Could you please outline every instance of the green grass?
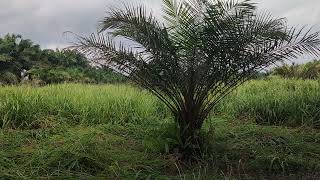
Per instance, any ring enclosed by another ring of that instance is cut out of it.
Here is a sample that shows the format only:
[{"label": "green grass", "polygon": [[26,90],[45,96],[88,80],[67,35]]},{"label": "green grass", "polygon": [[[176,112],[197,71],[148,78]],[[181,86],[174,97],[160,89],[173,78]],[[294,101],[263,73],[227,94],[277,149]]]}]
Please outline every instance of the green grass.
[{"label": "green grass", "polygon": [[53,126],[57,123],[78,124],[85,124],[89,125],[93,124],[110,123],[124,124],[129,123],[141,124],[142,123],[153,123],[154,119],[164,118],[169,114],[166,110],[164,106],[148,93],[126,85],[117,85],[99,86],[87,85],[66,84],[62,85],[55,85],[38,88],[34,88],[26,86],[16,87],[3,87],[0,91],[0,126],[7,127],[34,128],[40,126]]},{"label": "green grass", "polygon": [[[301,116],[305,117],[303,122],[311,121],[309,117],[300,113],[311,113],[316,107],[301,111],[297,111],[302,107],[317,101],[319,84],[315,81],[295,81],[274,80],[270,81],[254,81],[247,84],[232,95],[218,107],[217,115],[211,115],[202,130],[207,138],[207,151],[204,155],[204,159],[197,164],[189,165],[177,160],[178,154],[167,153],[176,143],[175,135],[170,114],[164,106],[155,98],[147,92],[128,85],[108,85],[102,86],[71,84],[56,85],[37,88],[25,86],[0,88],[0,153],[0,179],[34,179],[38,178],[51,179],[173,179],[183,179],[266,178],[271,179],[282,177],[288,178],[293,177],[315,179],[320,176],[320,144],[320,132],[311,125],[297,121]],[[263,108],[274,112],[276,119],[271,119],[262,123],[255,123],[261,116]],[[275,102],[290,109],[286,115],[281,114],[284,110],[279,110],[279,106],[270,106]],[[270,126],[277,123],[283,126]],[[281,123],[277,122],[282,118]]]},{"label": "green grass", "polygon": [[252,119],[260,124],[267,125],[280,125],[292,127],[299,127],[303,126],[320,129],[320,81],[308,80],[288,80],[273,78],[270,79],[264,80],[252,81],[241,87],[226,100],[220,104],[219,110],[224,114],[230,115],[238,119]]},{"label": "green grass", "polygon": [[[21,178],[25,179],[58,177],[63,178],[71,177],[78,178],[100,177],[111,178],[124,177],[129,178],[138,176],[142,178],[144,176],[155,176],[160,177],[164,175],[170,176],[170,170],[174,168],[174,163],[160,155],[145,152],[144,148],[141,142],[133,138],[129,138],[123,133],[118,134],[114,132],[107,126],[98,126],[90,127],[76,126],[76,127],[60,130],[60,132],[28,131],[11,131],[1,135],[1,139],[6,139],[2,143],[4,147],[0,151],[1,156],[0,161],[0,177],[9,178]],[[161,173],[169,172],[165,174]]]}]

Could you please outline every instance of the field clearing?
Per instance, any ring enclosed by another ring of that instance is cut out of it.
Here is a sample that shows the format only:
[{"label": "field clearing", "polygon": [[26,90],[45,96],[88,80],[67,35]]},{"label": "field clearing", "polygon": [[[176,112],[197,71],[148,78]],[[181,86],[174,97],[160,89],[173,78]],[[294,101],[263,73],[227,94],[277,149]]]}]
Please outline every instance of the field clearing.
[{"label": "field clearing", "polygon": [[172,153],[167,151],[178,143],[170,114],[163,104],[147,92],[129,85],[90,85],[72,84],[52,85],[43,87],[15,86],[0,87],[0,170],[0,178],[16,179],[49,178],[97,178],[178,179],[239,178],[261,177],[270,178],[274,176],[281,177],[307,177],[312,178],[319,177],[320,165],[320,137],[319,126],[320,88],[319,81],[309,81],[274,79],[252,81],[240,88],[217,107],[208,120],[203,129],[204,134],[208,140],[208,149],[205,155],[205,161],[197,166],[190,167],[175,159]]}]

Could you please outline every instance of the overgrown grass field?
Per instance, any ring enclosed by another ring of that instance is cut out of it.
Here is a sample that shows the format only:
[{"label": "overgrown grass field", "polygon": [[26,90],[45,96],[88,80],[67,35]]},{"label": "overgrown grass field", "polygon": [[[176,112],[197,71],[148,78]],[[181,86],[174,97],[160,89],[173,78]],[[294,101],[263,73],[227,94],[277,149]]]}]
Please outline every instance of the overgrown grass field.
[{"label": "overgrown grass field", "polygon": [[0,87],[0,179],[20,179],[49,178],[76,179],[80,178],[127,179],[183,179],[264,178],[271,179],[278,177],[316,178],[320,176],[320,121],[320,81],[285,80],[281,79],[269,79],[252,81],[239,88],[220,104],[212,114],[203,128],[204,135],[208,139],[207,150],[204,154],[205,158],[195,165],[191,166],[176,159],[180,155],[167,151],[178,143],[170,113],[161,102],[147,92],[130,85],[94,85],[66,84],[41,87],[19,86]]}]

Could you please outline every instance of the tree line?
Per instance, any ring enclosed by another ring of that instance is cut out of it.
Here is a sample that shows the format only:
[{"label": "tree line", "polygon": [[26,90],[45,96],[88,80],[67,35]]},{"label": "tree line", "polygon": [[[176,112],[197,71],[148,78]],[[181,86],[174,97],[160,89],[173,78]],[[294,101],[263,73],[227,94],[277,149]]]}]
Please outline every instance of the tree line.
[{"label": "tree line", "polygon": [[23,82],[27,82],[39,84],[45,84],[69,82],[90,83],[99,83],[122,82],[126,79],[120,76],[119,76],[111,70],[97,68],[91,65],[85,56],[76,51],[67,49],[60,50],[58,49],[54,50],[50,49],[41,49],[39,45],[34,43],[29,39],[25,39],[20,35],[8,34],[1,38],[0,39],[0,84],[17,84]]}]

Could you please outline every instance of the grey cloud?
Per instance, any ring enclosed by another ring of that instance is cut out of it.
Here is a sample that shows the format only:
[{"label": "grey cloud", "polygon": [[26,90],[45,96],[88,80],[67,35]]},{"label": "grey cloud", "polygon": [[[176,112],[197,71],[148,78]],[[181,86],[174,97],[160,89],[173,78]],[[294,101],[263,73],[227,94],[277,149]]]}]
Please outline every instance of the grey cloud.
[{"label": "grey cloud", "polygon": [[275,15],[281,17],[285,17],[287,18],[289,23],[293,25],[315,25],[320,24],[320,1],[316,0],[257,0],[257,1],[260,5],[261,9],[265,9],[271,12]]},{"label": "grey cloud", "polygon": [[[71,31],[78,34],[88,34],[95,31],[98,20],[104,17],[107,8],[112,7],[116,7],[121,5],[121,1],[109,0],[1,0],[0,5],[2,9],[0,13],[0,34],[1,36],[7,33],[14,33],[21,34],[26,38],[28,38],[42,45],[42,47],[49,48],[63,47],[67,45],[72,39],[62,33],[66,31]],[[320,0],[254,0],[259,3],[259,9],[270,11],[275,17],[287,17],[290,24],[295,25],[319,25],[315,27],[320,28]],[[154,12],[157,16],[161,16],[161,0],[123,0],[122,2],[134,4],[144,4]]]}]

